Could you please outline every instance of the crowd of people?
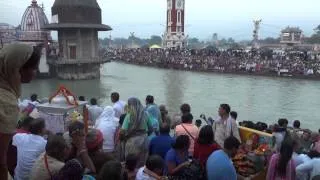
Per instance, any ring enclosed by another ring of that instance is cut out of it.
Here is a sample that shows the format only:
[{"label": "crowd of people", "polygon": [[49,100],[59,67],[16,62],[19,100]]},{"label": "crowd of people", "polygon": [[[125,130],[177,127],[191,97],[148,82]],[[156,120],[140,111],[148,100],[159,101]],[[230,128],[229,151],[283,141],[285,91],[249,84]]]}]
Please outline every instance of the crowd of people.
[{"label": "crowd of people", "polygon": [[306,75],[313,76],[320,76],[320,57],[318,53],[310,51],[302,51],[286,50],[288,51],[256,50],[231,49],[225,50],[211,49],[189,50],[150,49],[117,49],[115,50],[111,50],[106,53],[107,57],[114,60],[129,63],[141,65],[186,70],[205,71],[236,73],[248,73],[270,75],[285,74],[295,76],[302,76]]},{"label": "crowd of people", "polygon": [[[86,121],[82,118],[69,119],[66,132],[59,134],[53,134],[46,127],[46,119],[36,118],[29,116],[19,118],[19,111],[18,100],[20,96],[20,83],[29,83],[35,75],[41,54],[40,48],[19,44],[13,44],[4,47],[0,52],[0,179],[8,180],[8,171],[15,180],[42,179],[61,180],[96,179],[121,180],[196,179],[204,179],[215,180],[226,179],[235,180],[239,178],[231,160],[237,153],[242,143],[239,132],[236,112],[232,112],[229,104],[221,104],[218,110],[219,118],[208,121],[208,125],[201,126],[201,122],[197,121],[195,126],[190,104],[182,104],[180,116],[170,117],[165,106],[156,104],[153,96],[148,95],[145,100],[145,107],[139,99],[132,97],[125,102],[120,100],[120,95],[115,92],[111,94],[112,106],[100,107],[94,98],[90,100],[91,104],[88,108],[89,130],[86,126]],[[318,180],[320,175],[320,143],[319,132],[315,133],[300,128],[301,122],[295,120],[293,127],[289,128],[287,119],[280,119],[276,125],[269,126],[262,123],[242,122],[242,126],[252,126],[266,132],[270,130],[274,138],[273,154],[268,162],[266,180],[284,179],[288,180],[301,179]],[[40,103],[34,94],[28,104],[34,105]],[[82,95],[80,101],[86,100]],[[17,119],[21,119],[18,124]]]},{"label": "crowd of people", "polygon": [[[195,121],[189,104],[182,104],[180,108],[180,116],[170,116],[165,106],[155,104],[154,96],[148,95],[145,100],[145,107],[138,98],[130,98],[127,102],[121,101],[119,93],[115,92],[111,94],[112,106],[100,107],[95,98],[90,99],[90,105],[88,105],[90,127],[88,133],[85,133],[84,123],[78,119],[69,123],[68,132],[62,135],[51,135],[45,140],[42,135],[49,133],[45,129],[44,120],[27,118],[20,123],[10,147],[12,149],[16,148],[17,156],[15,166],[9,166],[10,173],[18,179],[26,179],[36,177],[43,177],[43,179],[67,179],[75,173],[73,168],[68,168],[69,163],[82,167],[83,171],[77,170],[79,179],[89,178],[104,179],[117,179],[121,180],[132,179],[142,180],[167,179],[239,179],[231,160],[237,153],[242,143],[240,138],[238,125],[274,134],[274,141],[273,154],[270,158],[266,179],[271,180],[278,179],[299,180],[309,179],[313,180],[319,178],[320,172],[318,168],[320,161],[320,138],[319,134],[306,129],[300,129],[301,122],[297,120],[290,126],[287,119],[279,119],[278,123],[270,126],[262,122],[254,123],[250,121],[237,122],[238,114],[227,104],[221,104],[218,110],[219,117],[214,120],[207,118],[205,126],[199,119]],[[22,102],[39,103],[34,93],[29,99]],[[86,101],[85,96],[79,96],[80,101]],[[14,157],[10,152],[8,156],[11,162]],[[110,162],[115,166],[111,168]]]}]

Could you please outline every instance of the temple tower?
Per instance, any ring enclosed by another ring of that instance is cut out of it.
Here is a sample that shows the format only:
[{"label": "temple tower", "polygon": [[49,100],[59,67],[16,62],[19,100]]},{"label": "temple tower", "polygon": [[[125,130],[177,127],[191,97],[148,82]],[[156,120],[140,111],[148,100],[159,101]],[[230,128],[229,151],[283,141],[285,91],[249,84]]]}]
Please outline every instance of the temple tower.
[{"label": "temple tower", "polygon": [[96,0],[55,0],[52,10],[52,23],[44,27],[47,29],[58,31],[59,52],[55,59],[49,61],[51,65],[55,67],[56,75],[61,79],[75,80],[80,79],[91,79],[100,78],[100,65],[108,61],[99,56],[99,50],[98,31],[109,31],[112,29],[107,25],[102,24],[101,10]]}]

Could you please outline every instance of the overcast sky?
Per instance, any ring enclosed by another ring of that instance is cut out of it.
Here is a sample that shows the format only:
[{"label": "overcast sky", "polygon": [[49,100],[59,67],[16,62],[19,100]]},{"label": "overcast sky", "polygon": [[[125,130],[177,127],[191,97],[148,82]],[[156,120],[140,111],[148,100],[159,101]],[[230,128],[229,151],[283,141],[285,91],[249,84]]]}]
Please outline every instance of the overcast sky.
[{"label": "overcast sky", "polygon": [[[251,39],[252,35],[253,26],[252,19],[262,18],[263,22],[261,26],[260,36],[265,37],[269,36],[278,37],[281,29],[287,26],[300,26],[306,35],[310,35],[315,27],[320,23],[320,13],[319,9],[320,1],[316,0],[221,0],[186,0],[186,33],[190,36],[202,39],[209,39],[215,31],[220,38],[225,37],[232,37],[238,40],[247,39]],[[162,24],[165,24],[166,17],[166,0],[97,0],[102,10],[102,15],[103,23],[109,25],[113,28],[112,37],[128,37],[131,31],[140,37],[148,37],[154,34],[160,35],[164,32],[164,28]],[[17,26],[20,22],[26,7],[31,4],[31,0],[0,0],[0,22],[4,22]],[[43,3],[45,7],[45,12],[50,22],[51,19],[51,10],[54,0],[38,0],[39,4]],[[99,33],[99,37],[105,37],[110,35],[110,33]]]}]

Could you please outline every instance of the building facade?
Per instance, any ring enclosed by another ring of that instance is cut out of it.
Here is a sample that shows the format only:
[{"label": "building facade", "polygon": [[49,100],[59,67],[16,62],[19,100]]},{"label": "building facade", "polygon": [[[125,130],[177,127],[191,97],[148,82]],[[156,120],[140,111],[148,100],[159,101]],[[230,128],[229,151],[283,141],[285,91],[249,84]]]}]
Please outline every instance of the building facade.
[{"label": "building facade", "polygon": [[112,29],[109,26],[102,24],[101,10],[96,0],[55,0],[52,10],[52,23],[44,27],[47,29],[58,31],[58,41],[59,45],[58,54],[49,60],[50,65],[54,67],[57,77],[61,79],[73,80],[84,79],[91,79],[100,78],[100,65],[108,61],[103,59],[99,55],[99,50],[98,31],[108,31]]},{"label": "building facade", "polygon": [[281,38],[280,43],[290,45],[301,44],[302,42],[303,34],[302,30],[298,27],[287,27],[281,31]]},{"label": "building facade", "polygon": [[7,44],[9,44],[13,42],[17,41],[17,32],[16,27],[15,27],[12,25],[5,23],[0,23],[0,49]]},{"label": "building facade", "polygon": [[163,36],[163,47],[168,48],[184,48],[186,45],[185,26],[185,0],[167,0],[167,17],[166,30],[164,35]]}]

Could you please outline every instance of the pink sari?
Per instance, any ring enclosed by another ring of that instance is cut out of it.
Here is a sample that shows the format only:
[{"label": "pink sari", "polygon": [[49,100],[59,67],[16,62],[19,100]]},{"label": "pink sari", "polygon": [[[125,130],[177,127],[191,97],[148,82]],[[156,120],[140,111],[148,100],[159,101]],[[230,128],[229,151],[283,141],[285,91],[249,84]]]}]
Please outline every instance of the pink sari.
[{"label": "pink sari", "polygon": [[288,163],[287,167],[286,174],[285,176],[281,176],[277,173],[276,168],[277,170],[277,166],[280,156],[280,154],[274,154],[273,156],[272,154],[271,161],[270,159],[267,175],[267,180],[295,180],[295,174],[296,176],[295,168],[295,164],[293,160],[291,159]]}]

